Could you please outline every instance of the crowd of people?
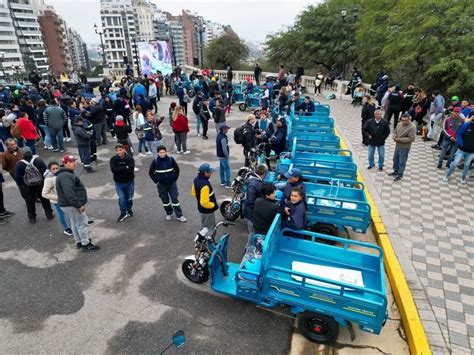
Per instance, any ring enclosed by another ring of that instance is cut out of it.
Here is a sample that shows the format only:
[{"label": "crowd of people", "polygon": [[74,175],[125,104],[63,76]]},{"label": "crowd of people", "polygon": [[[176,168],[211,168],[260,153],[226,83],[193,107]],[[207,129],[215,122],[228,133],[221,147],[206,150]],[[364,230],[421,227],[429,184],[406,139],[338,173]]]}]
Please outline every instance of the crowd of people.
[{"label": "crowd of people", "polygon": [[[424,142],[436,142],[430,147],[440,151],[438,162],[436,168],[443,169],[443,165],[448,169],[443,179],[447,182],[457,166],[462,170],[460,183],[466,185],[469,171],[472,167],[474,159],[474,104],[454,96],[447,102],[443,95],[438,91],[433,91],[432,95],[427,95],[425,91],[409,84],[406,89],[402,91],[399,83],[390,87],[388,76],[382,71],[371,88],[375,96],[366,95],[361,113],[362,123],[362,146],[368,148],[369,170],[375,166],[374,159],[375,149],[378,153],[378,169],[382,172],[384,165],[385,143],[390,134],[390,126],[393,118],[393,131],[392,138],[395,143],[395,150],[393,158],[393,170],[389,175],[393,176],[396,182],[402,179],[411,146],[418,134]],[[353,72],[355,77],[360,78],[360,73]]]}]

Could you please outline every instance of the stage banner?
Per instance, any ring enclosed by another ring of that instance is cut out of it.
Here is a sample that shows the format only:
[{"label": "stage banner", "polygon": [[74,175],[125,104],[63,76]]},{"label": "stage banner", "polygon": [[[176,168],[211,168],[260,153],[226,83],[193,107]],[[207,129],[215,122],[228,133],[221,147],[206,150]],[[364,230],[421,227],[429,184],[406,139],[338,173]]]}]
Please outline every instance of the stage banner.
[{"label": "stage banner", "polygon": [[142,74],[150,75],[151,73],[155,74],[159,71],[161,71],[163,75],[171,74],[172,70],[171,51],[169,47],[168,42],[164,41],[151,41],[147,42],[137,42],[137,45],[139,53],[141,69]]}]

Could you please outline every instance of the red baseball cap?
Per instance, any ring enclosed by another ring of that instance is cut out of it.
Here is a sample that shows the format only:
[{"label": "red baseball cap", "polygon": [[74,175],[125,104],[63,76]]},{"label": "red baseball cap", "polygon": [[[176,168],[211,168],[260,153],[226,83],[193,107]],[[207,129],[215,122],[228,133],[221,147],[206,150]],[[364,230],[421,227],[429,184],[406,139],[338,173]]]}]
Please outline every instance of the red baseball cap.
[{"label": "red baseball cap", "polygon": [[64,155],[63,159],[62,160],[64,164],[76,161],[78,159],[76,158],[72,155]]},{"label": "red baseball cap", "polygon": [[461,112],[461,108],[459,107],[455,107],[453,110],[453,112]]}]

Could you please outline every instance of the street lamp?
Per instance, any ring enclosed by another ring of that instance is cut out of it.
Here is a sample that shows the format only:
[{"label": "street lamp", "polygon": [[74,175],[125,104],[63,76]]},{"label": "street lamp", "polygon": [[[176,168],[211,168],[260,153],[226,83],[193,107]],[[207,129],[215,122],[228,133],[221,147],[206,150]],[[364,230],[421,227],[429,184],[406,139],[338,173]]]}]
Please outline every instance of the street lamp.
[{"label": "street lamp", "polygon": [[[347,51],[350,47],[350,43],[348,46],[343,47],[344,54],[343,59],[342,75],[342,79],[346,78],[345,77],[347,61]],[[352,7],[352,11],[353,23],[355,23],[356,22],[359,15],[359,9],[356,5]],[[348,10],[345,8],[343,8],[340,13],[342,18],[343,22],[347,23],[351,23],[349,21],[346,21],[348,14]],[[351,30],[353,30],[353,25],[351,24]]]},{"label": "street lamp", "polygon": [[195,32],[197,33],[197,37],[198,41],[195,42],[199,42],[197,44],[198,48],[199,64],[202,70],[203,67],[204,69],[203,62],[203,37],[202,35],[204,31],[204,27],[200,21],[199,22],[195,22],[194,27]]},{"label": "street lamp", "polygon": [[[135,61],[137,66],[137,72],[139,78],[141,76],[140,67],[140,63],[139,52],[136,40],[136,37],[134,37],[132,38]],[[140,39],[141,38],[137,39],[140,40]]]},{"label": "street lamp", "polygon": [[99,35],[100,37],[102,52],[102,64],[105,69],[106,62],[105,53],[105,49],[103,41],[103,36],[104,32],[103,31],[99,31],[98,28],[97,24],[94,24],[94,27],[95,33]]},{"label": "street lamp", "polygon": [[167,30],[166,33],[168,39],[167,41],[171,42],[172,50],[173,62],[173,66],[176,67],[177,65],[176,54],[175,49],[174,42],[171,35],[171,31],[169,30]]}]

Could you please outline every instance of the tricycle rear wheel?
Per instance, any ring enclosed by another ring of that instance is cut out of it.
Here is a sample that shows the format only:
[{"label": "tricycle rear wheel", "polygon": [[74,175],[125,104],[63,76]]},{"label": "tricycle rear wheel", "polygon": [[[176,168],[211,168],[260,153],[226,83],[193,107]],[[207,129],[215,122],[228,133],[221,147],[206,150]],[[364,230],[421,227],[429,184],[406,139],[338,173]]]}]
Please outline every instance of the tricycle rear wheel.
[{"label": "tricycle rear wheel", "polygon": [[237,210],[233,208],[233,201],[229,200],[226,200],[221,203],[220,207],[220,211],[223,217],[228,221],[233,221],[237,220],[240,215],[240,209]]},{"label": "tricycle rear wheel", "polygon": [[186,259],[182,264],[182,271],[187,279],[194,283],[202,283],[206,282],[209,278],[209,270],[206,268],[208,267],[204,268],[194,260],[190,259]]},{"label": "tricycle rear wheel", "polygon": [[307,311],[300,314],[298,318],[298,327],[304,337],[313,342],[324,344],[331,344],[337,339],[339,331],[339,325],[333,317],[328,316],[313,312]]},{"label": "tricycle rear wheel", "polygon": [[[316,233],[328,235],[333,236],[338,236],[338,228],[333,225],[325,223],[317,223],[317,224],[311,227],[311,231]],[[328,239],[317,238],[316,241],[326,244],[331,245],[336,245],[337,243],[333,241],[327,240]]]},{"label": "tricycle rear wheel", "polygon": [[247,107],[248,106],[244,103],[240,103],[238,107],[240,111],[246,111]]}]

